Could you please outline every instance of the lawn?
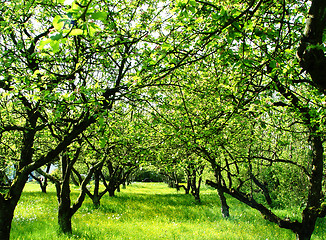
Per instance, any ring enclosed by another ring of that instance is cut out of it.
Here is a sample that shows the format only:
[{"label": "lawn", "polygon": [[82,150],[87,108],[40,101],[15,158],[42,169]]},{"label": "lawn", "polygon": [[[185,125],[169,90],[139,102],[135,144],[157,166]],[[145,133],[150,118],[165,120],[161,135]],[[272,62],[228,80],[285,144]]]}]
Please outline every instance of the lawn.
[{"label": "lawn", "polygon": [[[73,218],[73,236],[59,235],[57,231],[57,205],[54,187],[50,184],[47,194],[42,194],[37,184],[33,183],[28,183],[16,210],[11,233],[11,239],[33,240],[68,239],[151,239],[226,239],[251,239],[255,240],[260,239],[266,240],[295,239],[295,235],[289,230],[281,229],[275,225],[264,220],[258,212],[249,208],[235,200],[229,199],[231,217],[226,220],[221,217],[219,203],[216,191],[203,187],[201,196],[202,200],[201,204],[196,203],[193,197],[169,188],[164,183],[133,183],[114,197],[104,196],[101,207],[97,209],[93,208],[91,200],[87,198],[82,207]],[[319,221],[313,239],[325,239],[322,226],[326,223],[325,219]],[[73,192],[73,197],[77,196],[76,188]],[[283,210],[282,214],[292,216]]]}]

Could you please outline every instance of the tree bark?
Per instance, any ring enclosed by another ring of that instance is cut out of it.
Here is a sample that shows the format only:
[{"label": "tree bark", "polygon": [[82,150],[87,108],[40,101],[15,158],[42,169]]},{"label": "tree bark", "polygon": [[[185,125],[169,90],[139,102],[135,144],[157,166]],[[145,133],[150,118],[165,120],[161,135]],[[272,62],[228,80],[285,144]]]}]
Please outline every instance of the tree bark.
[{"label": "tree bark", "polygon": [[101,196],[99,194],[100,177],[100,173],[102,168],[98,168],[100,169],[96,169],[94,173],[94,194],[92,195],[93,197],[92,199],[94,207],[97,208],[101,207],[100,206],[100,202]]},{"label": "tree bark", "polygon": [[72,216],[70,209],[65,206],[61,206],[60,208],[59,206],[58,217],[58,221],[60,233],[61,232],[65,234],[71,234],[72,232],[72,226],[71,222]]},{"label": "tree bark", "polygon": [[[37,170],[35,171],[39,173],[40,174],[42,175],[38,177],[37,177],[32,173],[29,175],[35,180],[39,183],[42,193],[46,193],[47,191],[47,176],[42,174],[41,171]],[[45,172],[47,174],[49,174],[49,169],[50,171],[51,164],[48,164],[46,169]]]},{"label": "tree bark", "polygon": [[303,211],[302,216],[302,226],[301,230],[297,234],[297,238],[300,240],[310,240],[313,232],[315,228],[316,221],[319,216],[319,211],[321,207],[322,191],[323,169],[324,160],[323,153],[324,152],[323,148],[323,144],[322,140],[320,136],[317,135],[315,127],[311,136],[312,156],[312,172],[310,180],[310,187],[308,195],[307,203],[306,207]]},{"label": "tree bark", "polygon": [[185,188],[184,186],[185,192],[185,194],[189,194],[190,193],[191,183],[191,179],[189,175],[187,177],[187,184]]},{"label": "tree bark", "polygon": [[[85,191],[86,193],[92,200],[94,208],[99,208],[101,203],[100,202],[101,198],[105,195],[108,190],[107,184],[104,175],[102,174],[102,170],[103,164],[101,164],[94,172],[94,190],[92,194],[86,187]],[[100,179],[102,178],[105,189],[101,192],[99,191],[100,183]],[[78,178],[80,178],[80,182],[82,182],[82,180],[80,175],[77,171],[76,174],[78,174]]]},{"label": "tree bark", "polygon": [[304,32],[299,47],[297,51],[297,57],[301,66],[303,70],[309,73],[312,79],[313,85],[317,86],[321,92],[326,92],[326,58],[323,50],[319,46],[323,41],[323,34],[326,24],[326,0],[313,0],[309,11]]},{"label": "tree bark", "polygon": [[25,171],[22,170],[21,172],[17,173],[18,177],[16,176],[7,192],[2,194],[1,192],[0,195],[0,239],[3,240],[9,240],[10,236],[11,224],[14,216],[14,212],[21,195],[28,178],[29,174]]},{"label": "tree bark", "polygon": [[226,199],[224,195],[224,191],[221,184],[222,180],[221,169],[219,165],[217,164],[215,160],[213,161],[215,162],[211,162],[212,166],[214,170],[214,174],[217,182],[216,187],[219,197],[221,204],[221,211],[223,218],[227,218],[230,217],[229,211],[229,207],[227,203]]},{"label": "tree bark", "polygon": [[[191,180],[190,182],[191,192],[197,202],[199,202],[201,201],[200,196],[200,190],[202,179],[202,173],[204,169],[204,167],[198,167],[197,169],[194,168],[190,170],[191,174]],[[199,173],[198,180],[198,186],[197,183],[197,170],[198,168],[198,175]]]},{"label": "tree bark", "polygon": [[108,188],[109,195],[110,197],[114,197],[115,196],[115,192],[116,188],[115,184],[110,181]]},{"label": "tree bark", "polygon": [[223,188],[220,185],[220,184],[213,183],[212,181],[208,180],[207,179],[206,184],[207,184],[215,188],[216,189],[220,200],[221,206],[221,211],[223,218],[227,218],[230,217],[229,211],[229,207],[228,205],[225,197]]},{"label": "tree bark", "polygon": [[[314,84],[321,92],[326,93],[326,59],[324,51],[318,46],[323,43],[323,37],[326,26],[326,0],[313,0],[309,11],[304,32],[297,52],[297,56],[302,69],[309,73]],[[323,153],[323,143],[321,137],[317,135],[318,126],[316,124],[310,128],[311,136],[310,134],[312,150],[312,172],[310,180],[310,187],[308,195],[307,204],[302,214],[302,229],[297,234],[297,238],[301,240],[310,240],[312,234],[314,230],[316,221],[319,216],[318,213],[321,209],[322,188],[324,160]],[[306,122],[309,127],[311,122],[308,115]]]},{"label": "tree bark", "polygon": [[100,207],[101,203],[100,204],[101,197],[97,195],[95,196],[94,194],[94,197],[92,199],[93,205],[95,209],[98,209]]},{"label": "tree bark", "polygon": [[[62,157],[62,179],[63,177],[62,185],[60,189],[60,193],[58,194],[59,198],[58,217],[58,222],[60,231],[65,234],[69,234],[72,233],[71,221],[72,215],[71,209],[70,188],[70,176],[72,172],[72,163],[69,162],[69,158],[65,152]],[[78,151],[75,153],[78,154]]]},{"label": "tree bark", "polygon": [[221,205],[221,212],[223,217],[226,218],[230,217],[229,208],[227,201],[224,195],[225,191],[221,183],[222,183],[221,167],[220,166],[217,162],[215,158],[211,157],[210,153],[204,148],[198,148],[199,152],[204,154],[204,155],[208,161],[211,165],[213,170],[214,170],[214,175],[217,183],[213,183],[212,181],[208,180],[206,180],[206,184],[207,184],[217,189],[218,194],[220,199]]},{"label": "tree bark", "polygon": [[226,218],[230,217],[229,211],[229,207],[227,203],[226,199],[224,195],[224,191],[219,187],[217,187],[217,190],[221,204],[221,211],[223,218]]},{"label": "tree bark", "polygon": [[3,240],[8,240],[10,239],[10,235],[11,225],[14,215],[15,206],[12,206],[11,202],[7,200],[4,200],[1,195],[2,200],[1,198],[0,203],[0,239]]}]

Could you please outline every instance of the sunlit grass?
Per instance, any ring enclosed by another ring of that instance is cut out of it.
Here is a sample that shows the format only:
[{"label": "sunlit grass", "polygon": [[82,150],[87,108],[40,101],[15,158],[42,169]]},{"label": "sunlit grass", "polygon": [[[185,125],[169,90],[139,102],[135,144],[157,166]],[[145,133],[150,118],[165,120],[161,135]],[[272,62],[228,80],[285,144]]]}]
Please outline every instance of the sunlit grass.
[{"label": "sunlit grass", "polygon": [[[88,239],[197,239],[270,239],[295,239],[294,234],[289,230],[281,229],[275,225],[264,220],[259,213],[232,199],[229,200],[231,216],[227,221],[221,217],[218,197],[214,190],[204,188],[201,195],[202,203],[196,203],[193,197],[169,188],[164,183],[134,183],[121,191],[116,197],[103,196],[101,208],[97,209],[93,207],[91,200],[87,198],[81,209],[76,214],[73,219],[73,236],[59,235],[57,231],[57,205],[54,187],[50,185],[48,194],[41,194],[37,184],[29,183],[26,188],[16,211],[11,234],[12,239]],[[313,239],[324,239],[322,227],[325,221],[319,220]],[[75,198],[78,192],[73,192]],[[292,213],[283,213],[288,215]]]}]

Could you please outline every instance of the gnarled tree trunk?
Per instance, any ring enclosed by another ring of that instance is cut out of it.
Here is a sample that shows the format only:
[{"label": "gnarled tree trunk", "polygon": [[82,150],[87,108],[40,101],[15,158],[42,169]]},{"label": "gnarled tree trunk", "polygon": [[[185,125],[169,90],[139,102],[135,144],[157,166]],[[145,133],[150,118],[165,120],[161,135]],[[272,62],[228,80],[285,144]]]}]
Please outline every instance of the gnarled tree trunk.
[{"label": "gnarled tree trunk", "polygon": [[317,210],[321,208],[322,190],[323,170],[324,161],[323,152],[324,152],[323,147],[323,143],[321,137],[317,135],[315,127],[311,136],[312,156],[312,173],[310,179],[310,187],[308,195],[307,204],[302,214],[302,228],[297,233],[297,240],[310,240],[313,232],[315,228],[316,221],[319,216],[319,211]]}]

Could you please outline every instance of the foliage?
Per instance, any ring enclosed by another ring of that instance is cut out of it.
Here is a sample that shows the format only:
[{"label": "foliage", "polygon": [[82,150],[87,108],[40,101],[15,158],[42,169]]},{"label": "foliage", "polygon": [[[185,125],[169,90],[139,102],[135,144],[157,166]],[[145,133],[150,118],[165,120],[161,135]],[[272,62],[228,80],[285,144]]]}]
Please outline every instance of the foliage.
[{"label": "foliage", "polygon": [[[218,190],[223,215],[230,216],[226,193],[258,210],[269,220],[296,233],[300,239],[309,239],[319,218],[325,217],[326,209],[323,204],[325,192],[324,146],[325,136],[325,73],[326,63],[324,38],[326,4],[322,1],[237,1],[233,0],[221,1],[189,0],[167,1],[151,0],[119,1],[103,0],[89,1],[40,0],[36,1],[6,1],[0,8],[0,56],[1,60],[0,71],[0,179],[1,187],[0,202],[3,207],[0,212],[0,235],[5,233],[8,240],[11,220],[22,191],[30,173],[51,163],[57,162],[60,155],[68,158],[59,165],[67,174],[62,181],[71,177],[81,183],[84,175],[94,169],[97,195],[100,178],[107,187],[111,184],[110,196],[131,173],[141,166],[153,166],[170,179],[170,183],[179,187],[180,178],[186,176],[187,186],[198,199],[204,169],[209,165],[214,175],[214,181],[207,182]],[[294,209],[295,213],[284,219],[278,209]],[[79,159],[72,157],[77,148],[79,152]],[[62,194],[69,194],[68,184]]]}]

